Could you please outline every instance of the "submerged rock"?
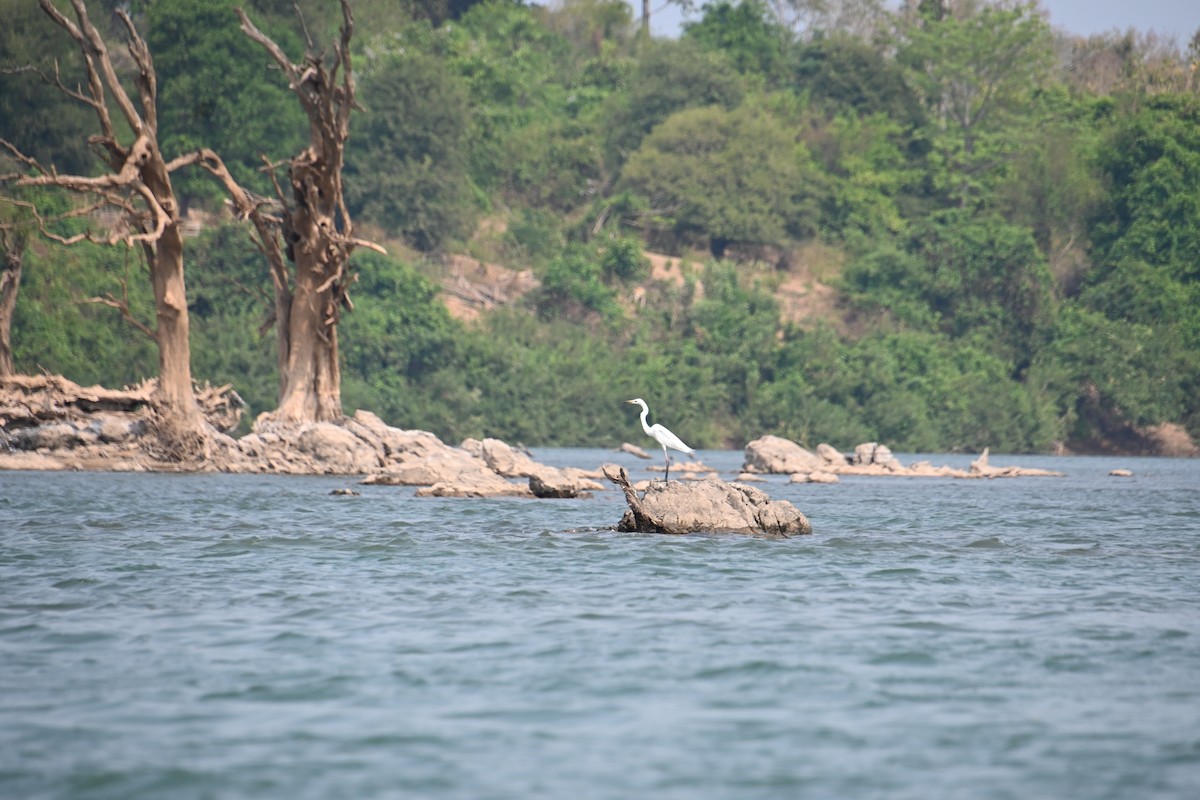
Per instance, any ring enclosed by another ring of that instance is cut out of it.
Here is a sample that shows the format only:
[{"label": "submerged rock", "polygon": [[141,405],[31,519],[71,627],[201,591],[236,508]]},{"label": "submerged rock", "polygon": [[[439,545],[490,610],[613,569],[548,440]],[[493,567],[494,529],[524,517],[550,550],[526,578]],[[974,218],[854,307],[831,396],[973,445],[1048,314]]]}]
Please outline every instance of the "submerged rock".
[{"label": "submerged rock", "polygon": [[1024,468],[1015,466],[997,467],[990,466],[988,462],[989,456],[989,448],[985,448],[979,458],[971,463],[970,467],[972,475],[986,478],[1007,477],[1061,477],[1062,473],[1054,471],[1031,468]]},{"label": "submerged rock", "polygon": [[606,470],[605,476],[623,490],[629,507],[616,528],[620,531],[673,534],[685,534],[702,532],[739,534],[777,538],[788,538],[812,533],[811,525],[805,516],[789,502],[771,499],[764,491],[744,484],[713,480],[686,482],[652,482],[640,497],[630,482],[623,468],[614,473]]},{"label": "submerged rock", "polygon": [[540,473],[529,476],[529,488],[533,495],[539,498],[574,498],[589,497],[590,493],[583,491],[578,480],[563,471],[549,468],[545,468]]}]

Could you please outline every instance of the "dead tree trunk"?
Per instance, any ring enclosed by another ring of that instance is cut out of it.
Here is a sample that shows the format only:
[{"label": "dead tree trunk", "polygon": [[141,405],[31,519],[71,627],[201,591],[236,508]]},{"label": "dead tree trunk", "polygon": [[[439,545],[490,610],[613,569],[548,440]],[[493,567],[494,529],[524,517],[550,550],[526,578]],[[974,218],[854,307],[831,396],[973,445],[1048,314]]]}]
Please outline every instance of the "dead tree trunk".
[{"label": "dead tree trunk", "polygon": [[350,255],[357,246],[379,247],[353,237],[353,226],[345,204],[342,183],[343,162],[351,112],[355,105],[355,84],[350,51],[354,22],[348,2],[342,0],[343,26],[331,66],[326,64],[324,56],[310,51],[301,64],[294,64],[276,43],[256,28],[242,9],[237,10],[243,31],[263,47],[282,70],[310,121],[310,145],[288,162],[286,186],[275,185],[283,208],[281,224],[284,250],[293,272],[271,265],[276,291],[276,319],[279,345],[280,397],[278,408],[268,416],[280,422],[335,421],[342,419],[337,327],[342,309],[352,309],[347,290],[352,278],[348,270]]},{"label": "dead tree trunk", "polygon": [[25,237],[21,234],[0,229],[0,246],[3,262],[0,266],[0,377],[10,376],[14,374],[11,340],[11,325],[21,278],[25,243]]},{"label": "dead tree trunk", "polygon": [[[42,225],[42,233],[67,245],[85,239],[140,248],[148,264],[156,305],[154,325],[134,321],[127,304],[109,299],[109,304],[120,308],[125,318],[155,339],[159,353],[159,377],[155,396],[160,436],[164,449],[160,455],[178,460],[190,460],[207,455],[211,432],[195,399],[190,366],[189,323],[183,268],[183,244],[178,207],[170,179],[171,166],[165,162],[157,143],[157,80],[149,50],[124,9],[114,12],[124,25],[133,66],[137,103],[129,96],[116,71],[105,43],[90,20],[83,0],[71,0],[75,20],[68,19],[51,0],[38,0],[44,12],[74,39],[83,57],[88,87],[69,88],[56,75],[45,77],[61,91],[90,107],[97,116],[101,132],[91,139],[103,151],[110,173],[96,177],[61,175],[10,149],[30,170],[16,181],[18,186],[58,186],[95,200],[97,205],[115,208],[121,212],[121,226],[101,236],[90,232],[68,238],[56,237]],[[108,103],[114,103],[130,131],[131,143],[122,143]]]}]

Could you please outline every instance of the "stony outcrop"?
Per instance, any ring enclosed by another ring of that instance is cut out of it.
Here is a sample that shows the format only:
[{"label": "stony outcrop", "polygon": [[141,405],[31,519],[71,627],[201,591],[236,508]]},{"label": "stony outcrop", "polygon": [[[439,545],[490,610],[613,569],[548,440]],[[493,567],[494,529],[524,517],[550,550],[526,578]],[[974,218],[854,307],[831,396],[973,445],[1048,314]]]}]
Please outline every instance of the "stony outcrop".
[{"label": "stony outcrop", "polygon": [[630,483],[624,469],[605,470],[606,477],[622,489],[629,507],[616,527],[619,531],[668,534],[711,533],[727,533],[775,538],[788,538],[812,533],[811,525],[805,516],[789,502],[771,499],[764,491],[741,483],[729,483],[722,480],[653,482],[640,495]]},{"label": "stony outcrop", "polygon": [[[358,475],[367,484],[417,486],[419,496],[462,497],[518,496],[527,497],[581,497],[604,486],[596,480],[601,472],[545,466],[501,441],[489,438],[462,448],[449,446],[432,433],[393,428],[370,412],[360,411],[340,422],[284,423],[260,416],[250,433],[237,440],[215,430],[211,457],[202,463],[187,465],[189,470],[243,473]],[[157,462],[148,440],[153,382],[122,390],[80,387],[62,378],[45,376],[0,379],[0,469],[88,469],[134,471],[181,469],[178,465]],[[201,394],[202,407],[219,423],[230,406],[227,387]]]},{"label": "stony outcrop", "polygon": [[822,443],[817,446],[817,454],[827,466],[844,466],[850,463],[849,459],[842,453],[827,443]]},{"label": "stony outcrop", "polygon": [[838,483],[841,481],[836,474],[822,470],[805,473],[796,473],[791,475],[789,482],[794,483],[822,483],[829,484]]},{"label": "stony outcrop", "polygon": [[928,461],[916,462],[908,466],[903,465],[886,445],[870,442],[857,445],[851,459],[828,444],[820,444],[815,455],[793,442],[773,436],[767,436],[747,444],[743,469],[747,472],[790,474],[792,483],[837,483],[840,476],[947,477],[965,479],[976,478],[1041,477],[1062,476],[1061,472],[1016,466],[994,467],[989,465],[987,448],[966,470],[943,466],[934,466]]},{"label": "stony outcrop", "polygon": [[[361,475],[364,483],[417,486],[419,495],[476,497],[507,495],[530,497],[580,497],[605,487],[596,480],[604,473],[538,464],[526,451],[496,439],[468,440],[453,448],[430,432],[395,429],[370,412],[360,411],[338,422],[287,424],[260,417],[250,433],[237,440],[223,432],[237,426],[243,404],[229,386],[200,388],[196,396],[213,427],[213,445],[208,460],[183,466],[155,459],[153,441],[153,380],[119,390],[80,386],[59,376],[8,376],[0,379],[0,469],[89,469],[114,471],[181,470],[249,473]],[[765,436],[746,445],[743,478],[773,473],[790,474],[795,483],[832,483],[849,474],[912,477],[990,478],[1061,475],[1053,471],[989,464],[987,450],[966,470],[920,462],[904,467],[887,446],[872,442],[857,445],[851,457],[825,443],[813,453],[782,437]],[[696,460],[675,466],[688,483],[722,483],[711,468]],[[666,484],[650,481],[637,486],[657,499]],[[626,445],[621,450],[637,455],[634,445]]]},{"label": "stony outcrop", "polygon": [[753,473],[786,474],[810,471],[824,467],[826,463],[823,459],[790,440],[775,435],[766,435],[747,444],[745,448],[743,471]]},{"label": "stony outcrop", "polygon": [[529,476],[529,488],[533,495],[539,498],[572,498],[591,497],[590,493],[581,487],[581,482],[561,470],[552,470],[548,469],[542,473]]},{"label": "stony outcrop", "polygon": [[855,466],[862,466],[877,465],[882,466],[889,470],[898,471],[903,468],[888,447],[875,442],[869,442],[856,445],[854,452],[854,456],[850,463]]},{"label": "stony outcrop", "polygon": [[625,442],[620,446],[619,451],[629,454],[642,459],[649,459],[651,458],[650,454],[642,448],[629,442]]},{"label": "stony outcrop", "polygon": [[1009,477],[1060,477],[1062,473],[1054,471],[1013,466],[995,467],[989,465],[989,451],[986,447],[979,458],[971,462],[970,469],[972,476],[986,478]]},{"label": "stony outcrop", "polygon": [[[159,444],[155,440],[156,415],[152,405],[157,381],[151,380],[117,390],[98,386],[84,387],[57,375],[12,375],[0,377],[0,469],[145,471],[178,469],[175,463],[158,461]],[[206,384],[197,388],[196,400],[212,428],[214,454],[221,458],[234,442],[225,432],[238,426],[244,404],[230,386],[213,387]]]},{"label": "stony outcrop", "polygon": [[[719,471],[697,459],[672,465],[672,472],[682,480],[704,480],[716,475]],[[647,471],[654,472],[665,472],[665,466],[654,464],[646,467]]]}]

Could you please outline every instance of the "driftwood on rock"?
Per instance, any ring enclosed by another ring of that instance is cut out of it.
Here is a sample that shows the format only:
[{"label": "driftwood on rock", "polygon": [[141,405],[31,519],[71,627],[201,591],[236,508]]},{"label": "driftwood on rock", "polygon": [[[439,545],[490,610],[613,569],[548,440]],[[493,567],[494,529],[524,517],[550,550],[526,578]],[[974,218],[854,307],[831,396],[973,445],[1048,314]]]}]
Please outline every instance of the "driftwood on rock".
[{"label": "driftwood on rock", "polygon": [[[162,452],[163,438],[157,434],[162,421],[155,378],[118,390],[98,386],[84,387],[58,375],[9,375],[0,378],[0,469],[53,469],[180,470],[178,460]],[[195,389],[197,406],[214,430],[209,462],[188,466],[192,469],[211,469],[222,460],[234,441],[221,432],[237,428],[244,404],[230,386],[212,387],[206,384]]]},{"label": "driftwood on rock", "polygon": [[805,516],[789,502],[771,499],[765,492],[747,485],[716,480],[689,482],[653,482],[640,497],[623,468],[605,469],[605,476],[622,490],[629,507],[616,528],[621,531],[649,533],[684,534],[703,532],[740,534],[776,538],[788,538],[812,533],[811,525]]}]

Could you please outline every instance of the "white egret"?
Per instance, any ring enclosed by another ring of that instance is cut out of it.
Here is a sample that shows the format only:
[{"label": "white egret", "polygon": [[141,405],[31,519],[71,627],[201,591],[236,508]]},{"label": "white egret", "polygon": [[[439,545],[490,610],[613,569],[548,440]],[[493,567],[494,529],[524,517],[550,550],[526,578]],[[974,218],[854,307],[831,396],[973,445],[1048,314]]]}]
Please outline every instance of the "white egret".
[{"label": "white egret", "polygon": [[639,405],[642,410],[640,416],[641,424],[645,433],[659,443],[663,449],[666,472],[665,480],[669,480],[669,467],[670,461],[667,452],[668,447],[694,456],[695,451],[681,440],[673,433],[662,425],[657,423],[651,426],[647,423],[648,407],[644,400],[640,398],[625,401],[625,403]]}]

